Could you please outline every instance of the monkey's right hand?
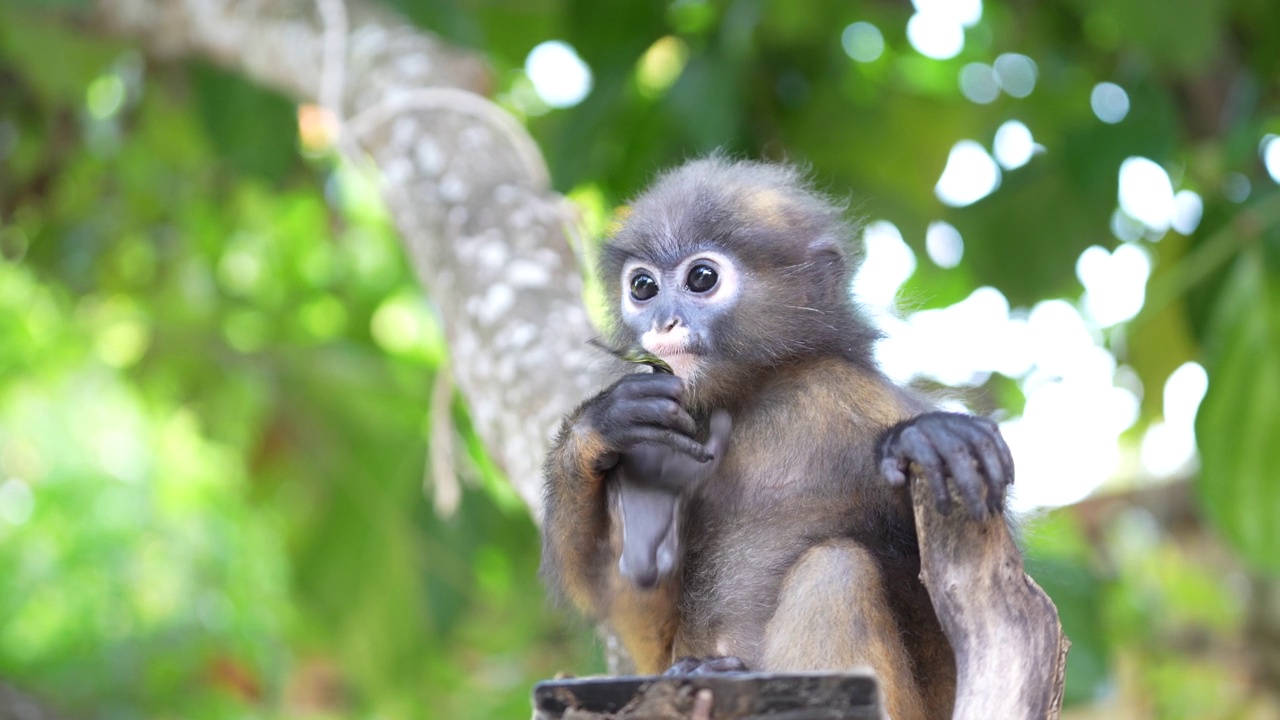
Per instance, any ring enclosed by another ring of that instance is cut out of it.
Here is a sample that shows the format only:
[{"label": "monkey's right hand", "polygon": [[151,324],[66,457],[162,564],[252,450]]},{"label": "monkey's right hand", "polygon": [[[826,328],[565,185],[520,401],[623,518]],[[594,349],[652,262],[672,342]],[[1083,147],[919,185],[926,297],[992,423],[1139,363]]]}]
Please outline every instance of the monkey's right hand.
[{"label": "monkey's right hand", "polygon": [[651,487],[679,494],[693,491],[716,471],[725,453],[732,424],[728,411],[718,410],[711,415],[709,436],[703,448],[712,458],[707,461],[700,461],[688,454],[654,443],[641,443],[622,456],[620,466],[629,478]]},{"label": "monkey's right hand", "polygon": [[583,418],[604,439],[609,449],[601,464],[603,470],[613,467],[624,456],[630,455],[643,446],[659,446],[676,451],[699,463],[709,462],[715,453],[693,438],[697,431],[697,424],[682,405],[683,381],[676,376],[656,373],[638,373],[625,376],[620,381],[597,397],[591,404]]}]

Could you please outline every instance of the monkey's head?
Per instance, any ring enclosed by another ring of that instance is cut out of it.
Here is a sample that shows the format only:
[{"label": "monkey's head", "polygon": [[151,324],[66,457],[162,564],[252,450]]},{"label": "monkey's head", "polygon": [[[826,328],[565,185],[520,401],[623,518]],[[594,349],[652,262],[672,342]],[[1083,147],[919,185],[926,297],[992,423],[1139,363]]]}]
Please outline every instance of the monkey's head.
[{"label": "monkey's head", "polygon": [[695,161],[665,173],[631,204],[631,210],[604,248],[601,268],[613,315],[613,341],[620,347],[639,345],[665,360],[687,383],[690,404],[703,407],[731,404],[733,397],[762,372],[815,355],[832,354],[867,363],[876,332],[860,319],[850,297],[850,281],[858,257],[848,249],[856,228],[846,221],[843,209],[812,189],[795,167],[712,158]]}]

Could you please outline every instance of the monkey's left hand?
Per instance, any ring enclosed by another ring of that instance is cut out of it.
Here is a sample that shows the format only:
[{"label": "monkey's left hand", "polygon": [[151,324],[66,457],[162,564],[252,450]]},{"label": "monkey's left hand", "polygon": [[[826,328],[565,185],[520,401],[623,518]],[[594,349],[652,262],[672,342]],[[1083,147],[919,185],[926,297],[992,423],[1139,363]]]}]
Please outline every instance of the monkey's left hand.
[{"label": "monkey's left hand", "polygon": [[954,503],[946,479],[951,478],[973,518],[980,520],[1003,511],[1006,487],[1015,479],[1012,455],[995,422],[985,418],[965,414],[933,412],[898,424],[887,430],[877,443],[877,458],[882,475],[894,486],[905,486],[910,472],[919,472],[932,486],[938,511],[948,515]]}]

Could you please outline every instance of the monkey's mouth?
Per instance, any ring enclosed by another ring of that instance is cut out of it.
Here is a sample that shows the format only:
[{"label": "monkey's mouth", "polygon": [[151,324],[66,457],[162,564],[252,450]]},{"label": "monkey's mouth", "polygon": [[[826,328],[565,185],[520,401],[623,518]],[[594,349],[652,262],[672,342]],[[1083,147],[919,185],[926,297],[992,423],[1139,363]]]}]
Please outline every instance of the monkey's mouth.
[{"label": "monkey's mouth", "polygon": [[687,345],[666,345],[659,343],[655,343],[651,346],[645,346],[648,350],[668,364],[675,375],[687,381],[692,377],[701,361],[700,355]]},{"label": "monkey's mouth", "polygon": [[686,381],[690,380],[696,371],[700,362],[699,356],[695,354],[686,352],[659,356],[672,368],[673,374]]},{"label": "monkey's mouth", "polygon": [[641,345],[647,351],[660,358],[669,365],[675,375],[687,381],[691,379],[701,361],[699,349],[695,339],[686,331],[673,336],[664,334],[654,337],[655,333],[646,333],[646,337],[641,337]]}]

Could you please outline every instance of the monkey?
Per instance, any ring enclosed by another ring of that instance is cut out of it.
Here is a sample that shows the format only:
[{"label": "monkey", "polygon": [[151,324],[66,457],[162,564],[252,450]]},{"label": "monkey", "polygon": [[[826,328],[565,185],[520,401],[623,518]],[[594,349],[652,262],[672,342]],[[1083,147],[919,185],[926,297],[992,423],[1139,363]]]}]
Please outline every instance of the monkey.
[{"label": "monkey", "polygon": [[[640,674],[874,669],[889,713],[896,720],[950,717],[955,695],[956,661],[919,576],[920,562],[908,475],[918,474],[940,513],[960,507],[974,520],[1002,514],[1014,469],[1011,455],[995,423],[986,418],[938,411],[926,396],[889,380],[873,359],[880,332],[857,306],[849,289],[861,255],[850,246],[857,230],[842,206],[816,190],[802,172],[791,165],[731,160],[717,154],[664,172],[629,205],[630,211],[603,245],[599,265],[609,311],[608,344],[653,353],[674,371],[627,373],[567,415],[546,458],[542,573],[550,586],[617,635]],[[627,520],[644,526],[645,541],[628,556],[623,537]],[[635,487],[667,494],[668,504],[636,504]],[[644,578],[627,571],[634,556],[646,565]],[[659,563],[655,543],[670,557]]]}]

